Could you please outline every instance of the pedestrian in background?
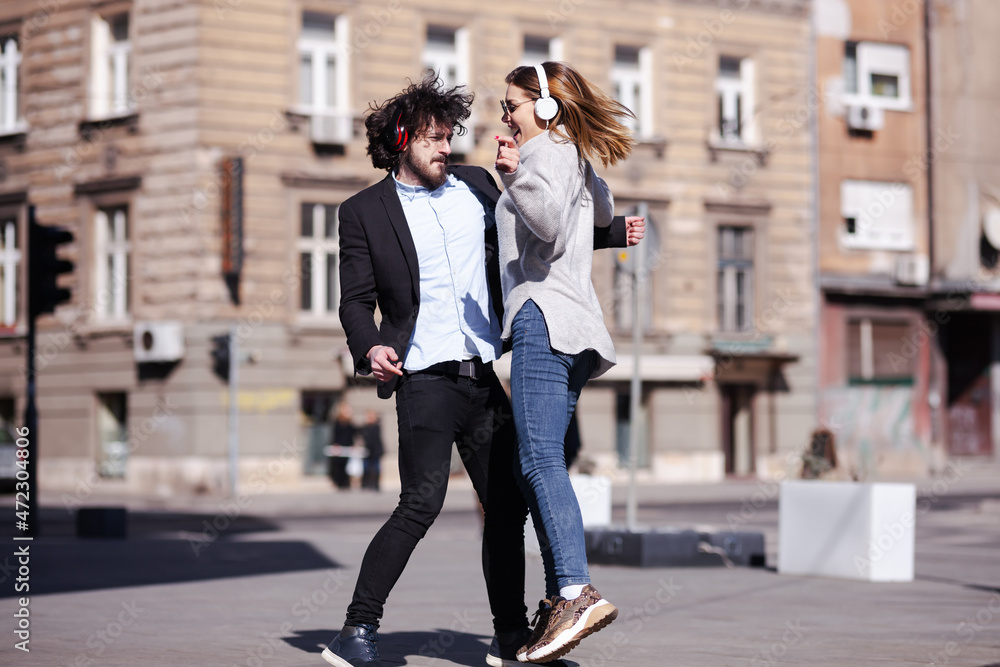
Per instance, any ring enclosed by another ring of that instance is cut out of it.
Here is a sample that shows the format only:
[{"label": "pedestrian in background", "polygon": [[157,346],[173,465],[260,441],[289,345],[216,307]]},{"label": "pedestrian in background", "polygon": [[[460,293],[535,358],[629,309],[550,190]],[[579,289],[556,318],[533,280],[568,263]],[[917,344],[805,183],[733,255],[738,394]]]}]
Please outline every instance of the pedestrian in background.
[{"label": "pedestrian in background", "polygon": [[376,491],[380,491],[380,463],[384,450],[381,433],[381,423],[377,413],[373,410],[368,410],[366,414],[366,421],[361,430],[363,444],[366,449],[362,480],[362,488]]},{"label": "pedestrian in background", "polygon": [[350,490],[351,482],[348,472],[348,466],[350,451],[354,444],[356,429],[352,421],[353,411],[347,403],[342,401],[338,406],[333,426],[331,438],[331,454],[328,461],[328,473],[334,485],[341,490]]}]

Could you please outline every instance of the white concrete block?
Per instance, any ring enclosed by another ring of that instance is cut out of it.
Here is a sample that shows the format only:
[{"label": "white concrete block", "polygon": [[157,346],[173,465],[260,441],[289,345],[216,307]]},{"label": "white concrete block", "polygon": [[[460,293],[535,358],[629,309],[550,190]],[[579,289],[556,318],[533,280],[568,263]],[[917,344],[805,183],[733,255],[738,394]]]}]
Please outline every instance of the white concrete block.
[{"label": "white concrete block", "polygon": [[599,527],[608,527],[611,523],[612,501],[611,487],[612,481],[609,476],[571,474],[570,479],[581,510],[584,528]]},{"label": "white concrete block", "polygon": [[[609,476],[571,474],[570,478],[581,512],[584,528],[611,526],[612,497],[611,493],[612,481]],[[529,514],[525,530],[525,551],[529,554],[540,555],[540,548],[532,519]]]},{"label": "white concrete block", "polygon": [[786,481],[780,484],[779,520],[778,572],[783,574],[823,576],[881,582],[904,582],[913,580],[916,506],[916,487],[912,484],[809,481]]}]

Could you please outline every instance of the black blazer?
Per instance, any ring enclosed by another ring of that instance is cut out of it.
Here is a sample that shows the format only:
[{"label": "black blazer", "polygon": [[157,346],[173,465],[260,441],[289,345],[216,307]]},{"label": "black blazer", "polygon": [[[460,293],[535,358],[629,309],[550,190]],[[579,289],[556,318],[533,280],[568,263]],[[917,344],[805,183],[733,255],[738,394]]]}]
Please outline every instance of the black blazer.
[{"label": "black blazer", "polygon": [[[341,298],[339,312],[357,374],[371,374],[371,367],[366,355],[374,345],[385,345],[393,347],[400,360],[404,359],[419,310],[419,266],[415,246],[396,189],[392,173],[384,179],[346,200],[339,208],[340,262]],[[497,232],[494,224],[485,234],[487,278],[493,307],[499,322],[503,320],[503,302],[499,268]],[[489,198],[494,207],[501,193],[492,176],[483,168],[471,166],[449,166],[448,171]],[[595,227],[594,248],[624,247],[626,243],[624,217],[616,217],[609,228]],[[387,383],[378,382],[378,396],[389,399],[398,384],[395,376]],[[382,315],[381,326],[376,326],[374,315],[376,304]]]}]

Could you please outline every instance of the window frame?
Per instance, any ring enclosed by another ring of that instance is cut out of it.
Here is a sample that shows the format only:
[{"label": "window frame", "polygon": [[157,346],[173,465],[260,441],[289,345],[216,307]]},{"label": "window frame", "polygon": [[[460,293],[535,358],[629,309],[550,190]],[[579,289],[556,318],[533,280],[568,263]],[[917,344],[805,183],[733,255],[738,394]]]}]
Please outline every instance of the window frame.
[{"label": "window frame", "polygon": [[[887,110],[913,112],[911,50],[907,45],[878,42],[849,40],[845,42],[844,54],[845,92],[842,97],[843,104],[854,106],[872,106]],[[897,76],[899,96],[895,98],[871,94],[871,79],[873,75]],[[856,50],[853,71],[857,77],[852,86],[846,79],[850,61],[848,53],[852,47]]]},{"label": "window frame", "polygon": [[[89,32],[90,38],[89,51],[90,57],[85,85],[87,102],[86,112],[88,120],[103,120],[126,117],[136,113],[137,105],[132,93],[132,79],[134,75],[134,42],[132,13],[128,7],[117,7],[100,13],[94,13],[91,17]],[[114,43],[112,27],[115,20],[123,17],[127,22],[127,39],[123,42]],[[97,66],[107,64],[110,57],[111,63],[106,72]],[[118,67],[124,60],[124,73]]]},{"label": "window frame", "polygon": [[[471,53],[470,44],[471,36],[469,28],[465,26],[455,26],[444,23],[429,22],[425,25],[423,33],[424,41],[420,52],[421,72],[422,76],[428,69],[436,72],[447,88],[464,85],[471,91]],[[455,134],[451,143],[452,153],[460,155],[470,154],[475,148],[476,107],[472,107],[470,117],[465,121],[466,133],[462,135]],[[452,32],[454,48],[451,52],[432,47],[431,34],[434,30]],[[454,81],[440,75],[441,69],[447,64],[453,64],[455,69]]]},{"label": "window frame", "polygon": [[[768,238],[772,205],[766,202],[750,205],[735,204],[718,200],[707,200],[705,204],[705,222],[704,241],[707,245],[708,271],[705,275],[705,322],[714,339],[726,341],[765,341],[778,332],[771,324],[760,319],[764,301],[772,297],[771,284],[771,273],[768,266],[769,257]],[[719,257],[719,228],[729,226],[745,227],[753,230],[753,275],[752,286],[753,302],[748,314],[752,328],[744,331],[726,331],[719,320],[719,288],[718,283]]]},{"label": "window frame", "polygon": [[[715,281],[716,323],[717,331],[724,334],[752,334],[756,332],[757,288],[757,250],[759,243],[757,230],[753,225],[745,221],[735,221],[727,220],[715,226],[716,253],[715,262]],[[750,235],[749,243],[750,257],[724,257],[719,246],[724,243],[723,233],[727,230],[739,230]],[[745,327],[738,322],[739,298],[736,293],[737,277],[741,271],[745,277],[745,296],[743,304]]]},{"label": "window frame", "polygon": [[[541,34],[529,32],[522,33],[522,46],[521,57],[519,63],[520,66],[531,66],[546,61],[561,61],[565,60],[565,46],[563,38],[559,36],[546,36]],[[535,40],[539,42],[546,41],[548,46],[546,54],[541,61],[534,57],[528,58],[527,42],[530,40]]]},{"label": "window frame", "polygon": [[[132,214],[134,208],[129,201],[119,201],[114,203],[95,202],[90,216],[92,240],[92,257],[94,262],[93,283],[90,293],[94,301],[95,323],[112,325],[131,322],[133,315],[132,301],[134,297],[135,287],[132,272],[134,265],[133,251],[134,221]],[[107,216],[109,211],[124,212],[125,238],[116,240],[109,243],[106,237],[108,223]],[[108,274],[106,261],[111,253],[115,254],[113,261],[120,263],[124,256],[124,280],[112,282]],[[109,299],[101,299],[104,292],[110,292]],[[117,285],[122,285],[124,289],[118,290]],[[103,217],[105,224],[100,224]]]},{"label": "window frame", "polygon": [[[902,343],[912,340],[919,327],[919,317],[903,312],[889,312],[862,308],[847,311],[842,325],[844,345],[843,372],[848,386],[911,386],[919,372],[919,359],[915,356],[902,354]],[[885,347],[886,337],[884,332],[880,335],[876,335],[875,327],[894,327],[901,330],[899,338],[891,337],[891,341],[900,343],[891,345],[890,354],[894,354],[908,365],[905,373],[889,374],[876,374],[880,366],[884,372],[885,363],[895,363],[896,359],[889,360]],[[858,348],[854,347],[854,332],[856,326],[858,334]],[[852,373],[854,361],[858,362],[858,374]]]},{"label": "window frame", "polygon": [[[624,119],[625,124],[632,129],[636,138],[642,139],[652,137],[654,133],[653,78],[653,66],[652,49],[648,45],[636,47],[616,42],[613,46],[612,63],[609,75],[614,98],[634,112],[636,119]],[[627,66],[618,59],[619,48],[635,49],[637,53],[637,62],[633,68],[631,63]],[[618,91],[625,90],[629,84],[638,89],[638,94],[623,95]]]},{"label": "window frame", "polygon": [[[759,141],[759,134],[755,115],[756,97],[757,67],[756,59],[752,55],[720,51],[716,58],[716,71],[713,87],[713,139],[721,145],[738,147],[756,145]],[[738,96],[737,107],[739,130],[737,136],[731,137],[724,134],[721,125],[720,103],[725,105],[724,95],[731,94],[734,90]],[[724,58],[738,60],[740,68],[737,85],[732,78],[722,76],[722,62]]]},{"label": "window frame", "polygon": [[[882,250],[910,252],[916,249],[917,223],[915,212],[914,188],[911,184],[900,182],[867,181],[854,179],[843,179],[840,185],[840,198],[841,224],[839,228],[839,240],[843,248],[855,250]],[[884,211],[901,204],[903,209],[897,211],[897,219],[909,218],[905,229],[898,222],[894,228],[872,230],[869,225],[859,229],[856,222],[866,214],[876,221],[884,216]],[[855,219],[855,232],[848,233],[847,220]],[[857,186],[855,195],[849,193],[852,185]],[[894,232],[900,236],[894,239],[890,235]]]},{"label": "window frame", "polygon": [[614,329],[621,332],[632,331],[632,314],[631,273],[635,268],[635,253],[642,252],[644,280],[638,282],[638,296],[644,309],[641,327],[644,336],[656,332],[657,314],[657,301],[661,296],[656,282],[664,263],[664,226],[667,215],[667,202],[649,199],[633,200],[623,200],[616,202],[621,216],[645,216],[646,231],[644,241],[634,248],[616,250],[612,267],[612,308],[611,319]]},{"label": "window frame", "polygon": [[[293,266],[298,278],[296,282],[297,296],[295,303],[295,312],[298,319],[315,323],[339,325],[340,285],[339,271],[340,267],[339,210],[340,203],[309,196],[301,198],[297,205],[298,224],[295,236]],[[310,253],[310,280],[311,306],[308,310],[302,308],[304,275],[302,269],[301,258],[304,253]],[[333,217],[334,240],[330,240],[317,224],[316,209],[320,206],[325,207]],[[311,237],[302,236],[302,211],[306,205],[313,205],[313,233]],[[327,258],[331,254],[336,256],[336,265],[332,274],[332,286],[325,278],[328,269]],[[319,263],[324,270],[318,272],[314,269]],[[333,307],[327,308],[326,303],[331,303]],[[330,291],[332,287],[334,292],[331,299]]]},{"label": "window frame", "polygon": [[[26,306],[26,274],[25,237],[26,231],[24,207],[16,208],[0,208],[0,244],[5,249],[0,251],[0,271],[3,275],[2,284],[4,292],[2,303],[4,308],[0,314],[0,333],[14,333],[25,322]],[[14,248],[9,254],[11,262],[7,261],[6,243],[9,223],[13,223]],[[9,310],[13,310],[13,321],[8,321]],[[13,306],[8,298],[13,291]]]},{"label": "window frame", "polygon": [[[335,13],[310,9],[305,9],[299,14],[295,64],[295,102],[293,107],[296,112],[309,117],[315,122],[323,122],[331,118],[335,129],[330,136],[338,143],[345,143],[353,137],[353,113],[351,102],[350,18],[344,13]],[[319,15],[333,19],[332,39],[327,40],[304,35],[307,15]],[[302,62],[307,55],[310,59],[311,87],[311,103],[304,102],[305,91],[302,85]],[[333,62],[335,87],[333,106],[328,103],[330,92],[327,88],[331,58]],[[321,135],[314,131],[314,137]]]},{"label": "window frame", "polygon": [[[103,479],[113,479],[122,480],[126,478],[127,474],[129,454],[131,454],[129,424],[129,392],[125,390],[118,390],[112,391],[102,390],[94,392],[94,430],[95,434],[97,467],[99,476]],[[102,422],[105,414],[117,420],[110,402],[119,398],[122,400],[123,418],[118,425],[120,435],[123,439],[115,441],[104,441],[105,433]],[[125,451],[120,462],[110,459],[106,447],[114,442],[124,445]],[[111,467],[116,463],[120,463],[120,467]]]},{"label": "window frame", "polygon": [[[20,41],[16,32],[8,32],[0,30],[0,68],[4,74],[3,83],[4,87],[3,96],[0,100],[3,104],[0,110],[0,136],[20,133],[25,131],[26,123],[22,115],[22,108],[23,100],[20,89],[22,81],[21,76],[21,65],[23,61],[23,53],[20,49]],[[13,43],[13,52],[7,51]]]}]

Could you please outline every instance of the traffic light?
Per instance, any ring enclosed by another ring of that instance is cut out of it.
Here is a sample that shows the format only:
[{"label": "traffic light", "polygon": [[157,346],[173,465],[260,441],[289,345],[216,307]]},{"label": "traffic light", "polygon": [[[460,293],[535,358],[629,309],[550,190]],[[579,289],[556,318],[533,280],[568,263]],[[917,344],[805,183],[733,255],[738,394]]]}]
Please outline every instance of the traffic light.
[{"label": "traffic light", "polygon": [[32,205],[29,209],[28,261],[28,303],[29,317],[33,319],[42,314],[53,313],[57,306],[70,300],[72,295],[69,289],[58,287],[58,275],[74,271],[74,263],[58,258],[58,247],[74,241],[74,235],[69,231],[61,228],[39,225],[35,219],[35,209]]},{"label": "traffic light", "polygon": [[213,372],[221,379],[227,382],[229,381],[230,367],[230,339],[229,334],[220,334],[212,337],[212,347],[211,354],[213,361]]}]

